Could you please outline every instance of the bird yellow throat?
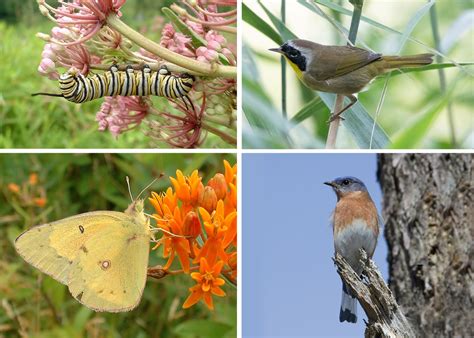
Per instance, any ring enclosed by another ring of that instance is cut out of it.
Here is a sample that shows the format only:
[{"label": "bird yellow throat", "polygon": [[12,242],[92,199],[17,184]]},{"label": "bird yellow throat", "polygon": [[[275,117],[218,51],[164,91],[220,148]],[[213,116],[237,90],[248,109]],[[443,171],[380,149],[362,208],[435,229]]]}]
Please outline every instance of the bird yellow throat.
[{"label": "bird yellow throat", "polygon": [[299,79],[302,80],[303,74],[301,70],[300,70],[298,66],[285,56],[284,56],[286,60],[291,66]]}]

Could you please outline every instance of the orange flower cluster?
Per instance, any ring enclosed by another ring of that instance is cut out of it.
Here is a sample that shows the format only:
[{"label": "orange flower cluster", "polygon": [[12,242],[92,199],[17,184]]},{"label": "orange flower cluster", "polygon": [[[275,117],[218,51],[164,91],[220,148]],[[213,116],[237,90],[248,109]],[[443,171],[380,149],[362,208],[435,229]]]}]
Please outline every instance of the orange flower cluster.
[{"label": "orange flower cluster", "polygon": [[157,222],[157,228],[163,229],[163,236],[158,240],[156,247],[163,245],[164,257],[169,258],[163,270],[168,272],[176,256],[178,257],[183,273],[190,274],[197,284],[189,289],[191,293],[184,303],[183,308],[190,307],[202,299],[209,309],[213,309],[213,296],[226,296],[221,287],[226,281],[220,277],[225,276],[230,283],[237,285],[237,186],[236,182],[237,170],[237,165],[232,166],[224,160],[225,174],[218,173],[204,185],[196,169],[190,176],[186,176],[178,169],[176,173],[176,178],[170,177],[173,187],[168,188],[165,193],[159,194],[153,192],[149,199],[156,211],[153,217]]},{"label": "orange flower cluster", "polygon": [[35,206],[36,207],[44,208],[47,202],[45,189],[41,186],[38,185],[38,177],[36,173],[31,173],[27,181],[23,182],[21,186],[15,183],[9,183],[7,186],[8,190],[17,198],[22,206],[27,207]]}]

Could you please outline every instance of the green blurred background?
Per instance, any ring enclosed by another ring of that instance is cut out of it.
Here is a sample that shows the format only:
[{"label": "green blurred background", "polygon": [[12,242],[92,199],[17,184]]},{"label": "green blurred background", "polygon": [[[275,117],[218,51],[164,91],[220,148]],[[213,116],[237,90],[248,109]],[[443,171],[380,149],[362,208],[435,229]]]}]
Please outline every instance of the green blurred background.
[{"label": "green blurred background", "polygon": [[[187,176],[195,169],[199,170],[204,183],[217,172],[224,172],[223,159],[227,160],[232,166],[236,161],[235,156],[227,154],[8,154],[0,154],[0,185],[2,194],[0,200],[0,337],[15,337],[21,334],[37,337],[230,337],[236,337],[236,289],[227,283],[224,287],[227,297],[215,297],[215,311],[210,311],[201,302],[187,310],[180,308],[188,295],[188,288],[195,284],[188,276],[169,276],[160,280],[148,278],[142,300],[137,308],[131,312],[114,314],[95,313],[74,300],[65,286],[55,281],[24,262],[14,249],[13,242],[20,233],[31,226],[94,210],[124,211],[130,202],[125,177],[129,175],[134,196],[162,172],[166,175],[155,182],[143,197],[149,196],[150,191],[161,192],[171,185],[168,176],[175,176],[178,168]],[[7,186],[11,183],[22,185],[33,172],[38,174],[39,180],[38,187],[45,188],[47,201],[45,208],[22,205]],[[150,254],[150,266],[167,263],[159,249]],[[151,205],[146,199],[144,208],[148,214],[153,212]]]},{"label": "green blurred background", "polygon": [[[243,19],[243,140],[245,148],[315,148],[324,147],[328,130],[329,109],[325,103],[317,100],[317,94],[303,86],[298,80],[290,66],[286,64],[287,102],[287,119],[282,115],[282,73],[279,55],[267,50],[278,46],[275,40],[287,41],[292,32],[299,38],[309,40],[328,45],[344,45],[343,30],[346,36],[350,25],[353,6],[347,0],[329,1],[325,0],[269,1],[243,0]],[[468,66],[463,69],[459,67],[445,68],[447,96],[440,90],[440,77],[437,70],[411,72],[389,78],[386,95],[376,122],[393,144],[386,144],[381,148],[474,148],[474,67]],[[367,18],[360,23],[355,45],[388,55],[405,55],[432,52],[429,48],[436,49],[432,31],[439,31],[441,51],[446,57],[441,62],[474,62],[474,11],[472,1],[456,0],[444,0],[432,1],[434,8],[428,0],[366,1],[361,14]],[[370,139],[373,123],[354,125],[348,117],[339,130],[337,148],[369,148],[369,142],[362,142],[353,136],[357,131],[359,138]],[[359,93],[359,101],[373,118],[381,99],[386,77],[381,77],[373,82],[366,91]],[[286,23],[282,24],[282,3],[285,3]],[[448,110],[450,104],[453,128],[449,125]]]},{"label": "green blurred background", "polygon": [[[107,131],[99,133],[95,117],[104,99],[96,100],[82,104],[74,104],[61,98],[41,96],[30,97],[30,94],[37,92],[58,92],[58,83],[42,76],[37,72],[45,42],[34,35],[38,32],[49,34],[54,24],[40,13],[35,0],[20,1],[14,0],[0,0],[0,80],[0,148],[142,148],[171,147],[163,143],[152,140],[143,133],[148,128],[143,124],[136,129],[122,134],[116,139]],[[158,32],[149,29],[160,22],[162,15],[161,8],[175,2],[168,0],[128,0],[121,9],[123,20],[132,27],[145,32],[146,36],[155,41],[161,40]],[[208,134],[202,147],[230,148],[216,135]],[[153,101],[159,110],[164,110],[168,105],[166,99],[154,97]],[[51,5],[56,6],[58,2],[48,1]]]}]

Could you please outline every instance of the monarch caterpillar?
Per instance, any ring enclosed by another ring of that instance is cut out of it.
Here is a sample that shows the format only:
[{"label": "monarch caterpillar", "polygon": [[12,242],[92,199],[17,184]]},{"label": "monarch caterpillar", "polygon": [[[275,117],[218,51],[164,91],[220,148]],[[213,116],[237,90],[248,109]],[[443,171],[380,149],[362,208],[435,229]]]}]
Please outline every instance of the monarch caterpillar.
[{"label": "monarch caterpillar", "polygon": [[106,96],[147,96],[151,95],[172,98],[184,98],[189,93],[193,86],[194,80],[194,76],[184,73],[179,76],[173,75],[169,72],[166,66],[162,66],[157,72],[153,72],[148,65],[144,65],[143,70],[136,71],[129,65],[125,71],[119,71],[117,66],[113,65],[109,71],[88,77],[86,77],[74,69],[70,70],[59,77],[59,87],[61,94],[41,93],[36,93],[31,95],[43,95],[63,97],[69,101],[76,103],[81,103]]}]

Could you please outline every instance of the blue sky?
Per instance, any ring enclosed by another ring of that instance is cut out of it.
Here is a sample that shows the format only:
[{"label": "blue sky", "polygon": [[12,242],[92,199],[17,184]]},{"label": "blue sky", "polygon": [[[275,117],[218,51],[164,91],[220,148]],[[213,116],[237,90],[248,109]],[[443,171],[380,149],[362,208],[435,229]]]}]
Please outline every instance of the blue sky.
[{"label": "blue sky", "polygon": [[[333,245],[332,229],[329,224],[329,219],[336,202],[336,196],[330,187],[322,183],[340,176],[356,176],[365,183],[380,213],[381,211],[381,191],[376,179],[376,154],[243,154],[242,191],[243,216],[242,221],[242,333],[244,337],[363,337],[366,316],[359,304],[357,324],[340,323],[338,318],[341,295],[341,282],[331,259],[334,250]],[[381,232],[374,257],[386,281],[388,276],[386,259],[387,253],[386,243]]]}]

